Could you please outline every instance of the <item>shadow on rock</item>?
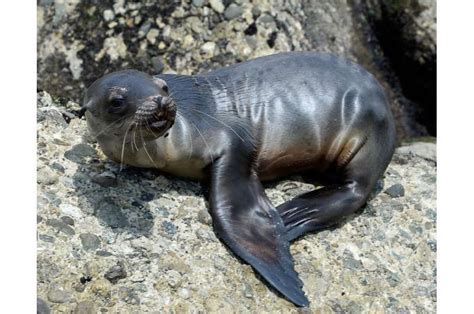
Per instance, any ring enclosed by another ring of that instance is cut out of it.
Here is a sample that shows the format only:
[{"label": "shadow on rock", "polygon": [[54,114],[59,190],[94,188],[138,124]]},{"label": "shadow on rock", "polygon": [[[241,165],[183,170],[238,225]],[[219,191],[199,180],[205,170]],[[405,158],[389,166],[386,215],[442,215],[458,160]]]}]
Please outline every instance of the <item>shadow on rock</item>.
[{"label": "shadow on rock", "polygon": [[170,190],[176,191],[177,195],[193,195],[200,194],[200,188],[198,184],[178,179],[172,181],[167,179],[159,172],[155,170],[125,167],[121,172],[117,163],[100,160],[95,149],[89,144],[78,144],[66,152],[64,157],[78,164],[76,172],[73,176],[73,184],[77,192],[78,202],[82,211],[87,214],[97,217],[100,223],[110,228],[117,233],[125,232],[134,237],[150,236],[153,228],[155,215],[166,211],[157,200],[163,197],[167,198]]}]

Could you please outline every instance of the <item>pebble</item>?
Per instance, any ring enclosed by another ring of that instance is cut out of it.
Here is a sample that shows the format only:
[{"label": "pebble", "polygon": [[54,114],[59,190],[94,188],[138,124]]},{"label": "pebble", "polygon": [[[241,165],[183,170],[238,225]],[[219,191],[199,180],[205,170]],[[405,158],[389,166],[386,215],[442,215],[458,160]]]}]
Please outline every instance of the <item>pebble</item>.
[{"label": "pebble", "polygon": [[243,286],[243,293],[246,298],[253,298],[253,292],[252,288],[249,283],[244,283]]},{"label": "pebble", "polygon": [[206,210],[200,210],[198,213],[197,217],[198,221],[206,225],[211,225],[212,223],[212,218],[208,211]]},{"label": "pebble", "polygon": [[64,303],[68,301],[69,301],[70,297],[71,297],[69,293],[60,289],[56,288],[52,288],[48,293],[47,297],[50,302],[57,303]]},{"label": "pebble", "polygon": [[105,10],[104,9],[103,16],[105,21],[112,21],[115,17],[115,15],[113,11],[109,9]]},{"label": "pebble", "polygon": [[96,314],[97,312],[97,310],[95,306],[92,302],[88,301],[81,301],[83,302],[79,302],[74,310],[74,314]]},{"label": "pebble", "polygon": [[124,302],[128,304],[135,305],[141,304],[140,303],[140,299],[135,290],[131,288],[127,287],[120,287],[119,292],[119,294]]},{"label": "pebble", "polygon": [[73,217],[77,219],[83,218],[82,217],[83,215],[80,209],[77,207],[70,204],[64,203],[63,203],[59,205],[59,209],[62,214]]},{"label": "pebble", "polygon": [[54,184],[58,182],[58,175],[48,167],[44,167],[40,169],[39,169],[37,173],[37,183],[46,185],[50,185]]},{"label": "pebble", "polygon": [[163,221],[162,223],[162,227],[166,234],[172,236],[176,234],[177,232],[177,227],[171,222],[167,221]]},{"label": "pebble", "polygon": [[112,187],[117,185],[117,178],[115,174],[113,172],[109,171],[105,171],[97,175],[91,176],[91,180],[96,183],[102,186],[103,187]]},{"label": "pebble", "polygon": [[37,298],[37,314],[49,314],[51,313],[50,309],[48,305],[43,299],[39,298]]},{"label": "pebble", "polygon": [[104,277],[112,283],[115,284],[121,279],[123,279],[127,277],[127,273],[122,262],[119,262],[118,264],[112,267],[105,273]]},{"label": "pebble", "polygon": [[64,166],[57,162],[54,162],[51,164],[51,168],[57,170],[62,173],[66,172],[65,171],[65,170]]},{"label": "pebble", "polygon": [[181,285],[182,281],[182,277],[178,271],[174,270],[169,270],[166,274],[167,282],[170,287],[175,288],[179,287]]},{"label": "pebble", "polygon": [[190,267],[179,257],[173,252],[170,252],[170,253],[162,257],[161,262],[162,266],[164,269],[175,270],[182,274],[188,273],[190,271]]},{"label": "pebble", "polygon": [[75,224],[73,219],[71,217],[67,216],[62,216],[61,219],[63,222],[71,226],[75,226],[73,225]]},{"label": "pebble", "polygon": [[45,242],[53,243],[55,240],[55,238],[51,236],[43,234],[40,234],[39,237],[39,239]]},{"label": "pebble", "polygon": [[204,0],[192,0],[192,4],[197,7],[202,7],[204,4]]},{"label": "pebble", "polygon": [[242,15],[243,11],[242,7],[232,3],[225,9],[224,15],[227,20],[231,20],[236,18]]},{"label": "pebble", "polygon": [[202,45],[200,49],[201,53],[202,53],[209,58],[212,58],[214,55],[216,48],[216,44],[213,42],[207,42],[203,45]]},{"label": "pebble", "polygon": [[148,32],[146,36],[147,40],[152,44],[155,44],[156,42],[156,38],[157,38],[159,34],[159,30],[155,28],[151,28]]},{"label": "pebble", "polygon": [[87,251],[97,250],[100,246],[101,242],[98,236],[94,234],[90,233],[82,233],[84,234],[80,234],[80,237],[83,249]]},{"label": "pebble", "polygon": [[90,286],[90,290],[93,294],[106,298],[110,297],[111,289],[110,283],[107,280],[103,279],[99,279],[93,281]]},{"label": "pebble", "polygon": [[252,7],[251,12],[253,17],[255,18],[259,16],[260,16],[261,12],[261,9],[257,6],[256,5]]},{"label": "pebble", "polygon": [[56,229],[57,231],[65,233],[67,235],[71,236],[75,235],[75,233],[74,229],[62,221],[57,219],[48,219],[46,222],[46,224]]},{"label": "pebble", "polygon": [[270,15],[269,14],[266,14],[262,15],[259,19],[259,21],[265,24],[268,24],[274,22],[274,18]]},{"label": "pebble", "polygon": [[181,288],[178,290],[178,294],[181,298],[185,299],[185,300],[190,298],[191,294],[189,289],[185,288]]},{"label": "pebble", "polygon": [[222,0],[209,0],[209,3],[212,9],[219,13],[223,13],[225,8],[223,3]]},{"label": "pebble", "polygon": [[403,197],[405,194],[405,190],[402,184],[398,183],[396,183],[384,191],[384,192],[394,198],[399,197]]}]

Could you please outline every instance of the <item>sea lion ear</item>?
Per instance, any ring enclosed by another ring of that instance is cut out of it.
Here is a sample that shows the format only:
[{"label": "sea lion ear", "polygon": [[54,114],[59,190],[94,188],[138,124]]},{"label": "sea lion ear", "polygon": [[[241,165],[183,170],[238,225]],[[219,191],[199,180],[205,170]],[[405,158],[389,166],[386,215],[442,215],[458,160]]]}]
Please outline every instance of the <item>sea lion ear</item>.
[{"label": "sea lion ear", "polygon": [[157,86],[159,86],[167,95],[169,91],[167,83],[162,79],[155,77],[154,76],[153,81]]},{"label": "sea lion ear", "polygon": [[78,118],[82,118],[85,114],[85,113],[90,107],[92,101],[90,100],[82,106],[81,107],[79,111],[77,111],[77,114]]}]

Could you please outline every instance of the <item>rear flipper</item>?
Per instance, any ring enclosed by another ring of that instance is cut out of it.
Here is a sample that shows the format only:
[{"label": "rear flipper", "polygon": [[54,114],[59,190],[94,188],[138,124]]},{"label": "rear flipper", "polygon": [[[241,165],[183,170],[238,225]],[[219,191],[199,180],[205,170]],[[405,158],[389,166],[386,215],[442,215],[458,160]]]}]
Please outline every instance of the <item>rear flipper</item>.
[{"label": "rear flipper", "polygon": [[369,195],[371,188],[371,184],[364,184],[360,181],[350,180],[338,186],[332,186],[326,187],[302,194],[297,197],[278,206],[277,209],[286,227],[288,240],[291,241],[309,232],[320,230],[338,222],[341,218],[350,214],[356,211],[364,205]]}]

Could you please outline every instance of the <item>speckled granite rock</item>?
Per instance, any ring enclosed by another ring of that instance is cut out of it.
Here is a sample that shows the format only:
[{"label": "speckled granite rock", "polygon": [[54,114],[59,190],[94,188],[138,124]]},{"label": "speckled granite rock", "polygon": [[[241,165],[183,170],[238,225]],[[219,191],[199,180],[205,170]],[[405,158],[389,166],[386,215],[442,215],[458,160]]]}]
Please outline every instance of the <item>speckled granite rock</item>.
[{"label": "speckled granite rock", "polygon": [[[86,131],[86,121],[73,117],[65,127],[54,115],[46,115],[38,124],[38,171],[45,169],[56,175],[58,180],[38,182],[38,302],[44,312],[61,313],[118,312],[125,313],[174,312],[280,312],[299,313],[292,304],[279,297],[257,278],[251,268],[237,260],[214,235],[201,188],[198,183],[160,174],[154,171],[129,168],[119,171],[119,165],[106,159]],[[375,195],[363,211],[347,219],[336,228],[307,236],[292,244],[291,250],[314,313],[355,313],[369,309],[373,312],[433,312],[436,308],[436,163],[419,155],[397,153]],[[266,191],[273,203],[278,204],[300,193],[311,189],[312,185],[295,177],[266,185]],[[116,184],[103,186],[92,179],[104,172],[115,174]],[[57,108],[47,93],[38,93],[39,108]],[[404,186],[404,196],[394,197],[382,192],[396,184]],[[67,158],[71,150],[76,151],[75,158]]]},{"label": "speckled granite rock", "polygon": [[360,63],[373,73],[387,90],[397,122],[398,133],[401,137],[424,133],[423,128],[414,120],[412,107],[417,107],[404,97],[397,78],[393,73],[380,47],[368,20],[366,1],[356,0],[274,0],[252,1],[248,0],[164,1],[76,1],[51,0],[40,1],[37,9],[38,23],[38,88],[48,91],[54,96],[81,101],[85,87],[105,73],[126,68],[135,68],[152,74],[162,72],[186,74],[194,74],[264,55],[285,51],[318,51],[331,52],[345,56]]}]

